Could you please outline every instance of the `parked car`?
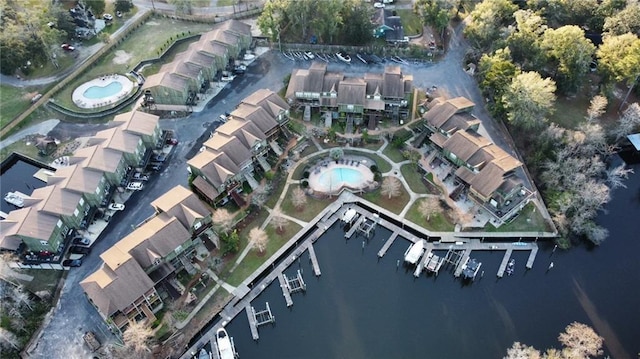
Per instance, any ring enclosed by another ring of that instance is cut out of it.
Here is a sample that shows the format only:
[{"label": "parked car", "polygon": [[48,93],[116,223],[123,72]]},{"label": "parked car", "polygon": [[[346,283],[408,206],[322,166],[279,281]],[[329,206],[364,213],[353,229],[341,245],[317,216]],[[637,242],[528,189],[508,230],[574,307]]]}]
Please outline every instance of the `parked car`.
[{"label": "parked car", "polygon": [[139,182],[130,182],[127,186],[127,190],[142,190],[144,186],[143,183]]},{"label": "parked car", "polygon": [[377,3],[374,3],[374,8],[380,8],[384,9],[385,8],[385,4],[379,2],[375,2]]},{"label": "parked car", "polygon": [[233,81],[234,77],[235,76],[229,75],[225,75],[223,76],[222,76],[220,80],[223,82],[229,82]]},{"label": "parked car", "polygon": [[149,169],[155,171],[160,171],[162,169],[162,165],[160,164],[152,164],[148,166]]},{"label": "parked car", "polygon": [[63,43],[61,46],[62,49],[66,51],[73,52],[75,49],[75,47],[67,43]]},{"label": "parked car", "polygon": [[103,14],[103,19],[107,21],[111,21],[113,20],[113,16],[110,14],[107,13]]},{"label": "parked car", "polygon": [[157,154],[159,155],[155,155],[152,157],[152,161],[157,162],[164,162],[166,160],[166,156],[163,154]]},{"label": "parked car", "polygon": [[72,246],[71,245],[69,252],[75,254],[81,254],[86,255],[90,254],[92,248],[80,246],[74,246],[76,245]]},{"label": "parked car", "polygon": [[239,66],[235,66],[233,70],[233,73],[237,75],[243,74],[245,73],[247,68],[246,67],[245,65],[237,65]]},{"label": "parked car", "polygon": [[82,263],[82,258],[78,259],[71,259],[65,260],[62,262],[62,266],[67,267],[80,267]]},{"label": "parked car", "polygon": [[125,209],[125,205],[120,203],[111,203],[108,207],[109,210],[118,211],[124,210]]},{"label": "parked car", "polygon": [[166,144],[171,145],[176,145],[178,144],[178,140],[174,138],[167,138],[166,143]]},{"label": "parked car", "polygon": [[72,244],[88,245],[91,243],[90,239],[81,236],[77,236],[79,237],[75,237],[72,241]]},{"label": "parked car", "polygon": [[228,116],[224,115],[220,114],[222,115],[219,115],[219,121],[223,122],[223,123],[227,121],[228,120]]},{"label": "parked car", "polygon": [[92,352],[94,352],[100,348],[101,344],[96,337],[95,333],[94,332],[88,331],[83,335],[83,339]]},{"label": "parked car", "polygon": [[142,181],[146,181],[149,180],[149,176],[147,175],[145,175],[139,172],[137,172],[133,175],[133,179]]}]

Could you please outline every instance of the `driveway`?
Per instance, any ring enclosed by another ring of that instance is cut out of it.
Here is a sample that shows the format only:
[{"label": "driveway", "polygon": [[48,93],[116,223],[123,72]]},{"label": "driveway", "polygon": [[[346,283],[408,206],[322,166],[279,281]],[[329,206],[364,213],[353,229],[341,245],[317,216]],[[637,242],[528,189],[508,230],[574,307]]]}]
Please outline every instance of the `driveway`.
[{"label": "driveway", "polygon": [[[168,159],[164,170],[149,181],[144,190],[133,195],[127,203],[126,211],[116,214],[117,218],[102,234],[94,246],[92,254],[87,258],[82,267],[71,269],[63,288],[59,303],[49,322],[45,327],[38,345],[30,354],[34,357],[77,357],[91,355],[82,343],[82,334],[88,330],[96,331],[102,342],[116,340],[108,332],[106,326],[94,308],[90,305],[78,283],[102,264],[98,255],[132,231],[135,226],[154,213],[149,203],[176,185],[187,186],[186,161],[194,155],[208,136],[220,123],[216,121],[220,114],[232,111],[240,101],[256,90],[266,88],[277,91],[283,86],[283,78],[290,73],[294,66],[308,67],[309,63],[295,64],[275,51],[265,54],[250,65],[246,74],[238,77],[224,89],[199,113],[195,113],[185,118],[160,120],[160,127],[174,130],[179,142]],[[500,129],[486,111],[483,98],[473,78],[463,71],[463,58],[466,47],[461,35],[462,27],[457,27],[449,51],[443,61],[430,65],[402,65],[403,71],[414,76],[414,85],[425,88],[435,85],[452,96],[464,96],[477,103],[473,113],[482,121],[481,133],[488,136],[496,143],[506,149],[511,148]],[[342,71],[354,75],[366,72],[382,72],[383,65],[368,66],[363,64],[348,65],[332,63],[329,67],[331,71]],[[53,131],[73,136],[91,135],[101,126],[60,124]]]}]

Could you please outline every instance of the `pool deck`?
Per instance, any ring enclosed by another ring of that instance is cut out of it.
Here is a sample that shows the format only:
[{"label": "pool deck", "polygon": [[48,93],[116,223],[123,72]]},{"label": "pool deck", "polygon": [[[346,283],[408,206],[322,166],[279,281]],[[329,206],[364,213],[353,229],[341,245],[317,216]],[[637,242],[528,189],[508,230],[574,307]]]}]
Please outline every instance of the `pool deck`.
[{"label": "pool deck", "polygon": [[[131,93],[134,87],[134,83],[124,75],[113,74],[111,75],[105,75],[82,84],[73,91],[72,98],[74,104],[80,108],[87,109],[94,109],[115,104],[128,97]],[[118,93],[105,97],[97,99],[86,98],[84,95],[87,90],[92,87],[105,87],[114,82],[117,82],[121,84],[122,88]]]},{"label": "pool deck", "polygon": [[[363,190],[371,186],[373,183],[374,176],[372,171],[362,162],[355,160],[339,160],[337,163],[333,160],[325,160],[313,167],[308,179],[309,185],[314,191],[322,193],[339,193],[343,187],[360,190]],[[346,181],[337,181],[333,182],[329,177],[329,183],[324,183],[325,173],[341,168],[355,170],[361,173],[361,179],[360,183],[354,184],[350,184]]]}]

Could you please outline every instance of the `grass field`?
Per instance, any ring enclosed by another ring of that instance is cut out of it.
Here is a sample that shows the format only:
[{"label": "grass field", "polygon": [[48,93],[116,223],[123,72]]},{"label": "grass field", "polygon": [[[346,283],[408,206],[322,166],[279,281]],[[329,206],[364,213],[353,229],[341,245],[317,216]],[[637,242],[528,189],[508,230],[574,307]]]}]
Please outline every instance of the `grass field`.
[{"label": "grass field", "polygon": [[398,163],[404,161],[405,159],[401,152],[401,150],[395,147],[391,144],[390,144],[383,150],[383,154],[384,154],[390,159],[396,163]]},{"label": "grass field", "polygon": [[501,226],[497,228],[488,222],[484,230],[488,232],[516,232],[527,231],[532,232],[547,231],[551,230],[544,219],[536,209],[535,205],[533,203],[529,203],[524,208],[512,222]]},{"label": "grass field", "polygon": [[298,209],[294,206],[291,200],[293,191],[297,187],[294,185],[289,187],[289,189],[281,205],[282,212],[290,216],[309,222],[314,218],[331,203],[338,197],[321,200],[312,198],[307,196],[307,203],[302,208]]},{"label": "grass field", "polygon": [[375,191],[363,194],[362,197],[367,200],[396,214],[400,214],[409,201],[410,197],[404,186],[401,186],[399,195],[395,197],[390,198],[387,196],[382,196],[380,188]]},{"label": "grass field", "polygon": [[426,229],[433,231],[448,231],[453,232],[455,226],[452,220],[449,215],[445,211],[441,212],[431,215],[428,221],[425,216],[420,213],[418,209],[419,205],[419,201],[416,201],[411,207],[407,213],[405,218],[414,223]]},{"label": "grass field", "polygon": [[423,26],[422,21],[418,15],[414,13],[412,9],[396,9],[395,11],[400,18],[404,29],[404,34],[407,36],[412,36],[417,35],[422,33]]},{"label": "grass field", "polygon": [[8,122],[26,110],[31,104],[31,99],[38,93],[38,89],[34,88],[18,88],[6,85],[0,85],[0,127],[4,127]]},{"label": "grass field", "polygon": [[427,188],[422,180],[422,174],[418,172],[416,166],[410,164],[406,164],[401,167],[401,172],[404,178],[413,192],[420,194],[426,193],[430,193],[429,189]]},{"label": "grass field", "polygon": [[93,67],[80,76],[56,95],[55,100],[65,106],[74,107],[71,96],[75,88],[85,82],[105,74],[117,73],[124,74],[132,70],[134,66],[143,60],[156,57],[172,42],[178,38],[207,31],[211,28],[211,24],[204,24],[170,19],[153,17],[130,34],[127,39],[95,63]]}]

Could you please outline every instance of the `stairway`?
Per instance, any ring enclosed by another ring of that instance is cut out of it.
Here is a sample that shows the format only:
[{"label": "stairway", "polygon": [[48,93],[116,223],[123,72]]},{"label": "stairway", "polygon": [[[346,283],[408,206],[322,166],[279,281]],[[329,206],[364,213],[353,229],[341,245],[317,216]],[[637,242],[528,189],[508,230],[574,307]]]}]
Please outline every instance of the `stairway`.
[{"label": "stairway", "polygon": [[253,176],[252,173],[246,173],[245,172],[244,177],[247,181],[252,189],[253,190],[254,190],[259,187],[259,184]]},{"label": "stairway", "polygon": [[257,158],[258,162],[264,170],[266,172],[270,171],[271,170],[271,166],[269,164],[263,156],[258,156]]}]

